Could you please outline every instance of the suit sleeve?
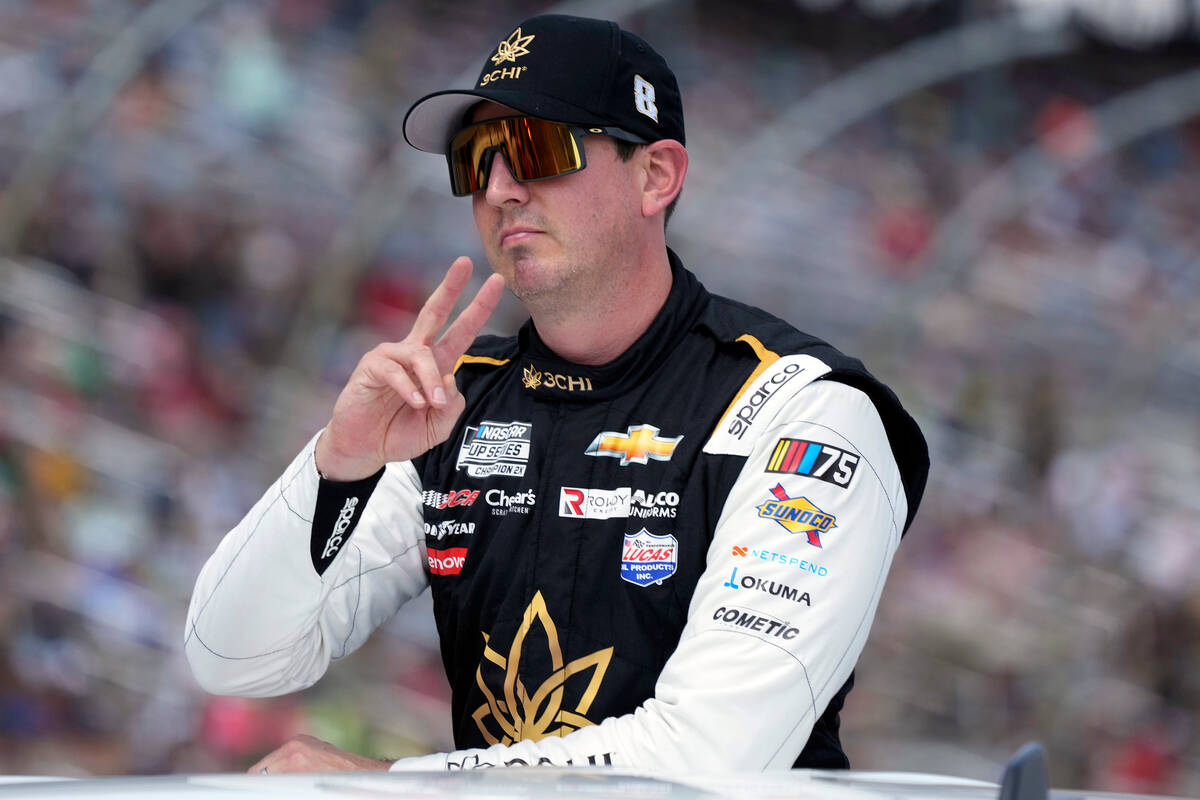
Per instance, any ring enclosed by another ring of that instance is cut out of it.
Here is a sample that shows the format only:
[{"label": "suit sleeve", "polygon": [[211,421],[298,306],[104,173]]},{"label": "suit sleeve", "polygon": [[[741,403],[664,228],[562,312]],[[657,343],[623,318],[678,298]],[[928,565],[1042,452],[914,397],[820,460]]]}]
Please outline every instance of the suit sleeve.
[{"label": "suit sleeve", "polygon": [[819,380],[798,390],[761,431],[723,507],[678,647],[664,667],[652,697],[633,713],[558,737],[401,760],[392,769],[448,769],[535,764],[608,764],[637,768],[688,770],[757,770],[790,768],[823,710],[850,675],[865,643],[908,509],[901,478],[878,412],[863,392],[843,384]]},{"label": "suit sleeve", "polygon": [[[315,436],[244,518],[222,541],[204,566],[196,582],[186,621],[185,652],[194,675],[203,688],[213,693],[248,696],[275,696],[308,687],[323,675],[331,661],[341,658],[356,650],[377,627],[427,586],[419,477],[410,462],[391,463],[368,485],[335,484],[321,479],[314,465]],[[330,503],[328,494],[341,495]]]}]

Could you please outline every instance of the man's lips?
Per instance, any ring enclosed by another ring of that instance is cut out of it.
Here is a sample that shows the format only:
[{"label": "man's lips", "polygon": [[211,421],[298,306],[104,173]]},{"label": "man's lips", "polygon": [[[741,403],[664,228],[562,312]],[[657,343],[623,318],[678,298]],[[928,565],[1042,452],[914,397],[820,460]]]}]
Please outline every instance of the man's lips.
[{"label": "man's lips", "polygon": [[502,248],[506,246],[518,243],[542,233],[540,230],[529,227],[520,226],[501,230],[499,237],[499,243]]}]

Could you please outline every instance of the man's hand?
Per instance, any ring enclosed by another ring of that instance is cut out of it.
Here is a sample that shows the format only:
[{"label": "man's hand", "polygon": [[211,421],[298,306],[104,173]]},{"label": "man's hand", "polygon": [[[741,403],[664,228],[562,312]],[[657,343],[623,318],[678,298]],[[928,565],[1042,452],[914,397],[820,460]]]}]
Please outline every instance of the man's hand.
[{"label": "man's hand", "polygon": [[457,389],[452,372],[457,359],[466,351],[499,302],[505,281],[495,273],[486,280],[470,304],[439,337],[472,272],[471,259],[462,256],[453,262],[444,278],[422,308],[409,335],[403,341],[382,343],[362,357],[336,402],[332,417],[317,444],[315,455],[317,469],[330,480],[349,481],[371,476],[387,462],[412,459],[445,440],[466,405]]},{"label": "man's hand", "polygon": [[252,774],[268,774],[302,772],[382,771],[388,770],[392,762],[368,758],[343,751],[328,743],[309,735],[297,735],[262,759],[247,771]]}]

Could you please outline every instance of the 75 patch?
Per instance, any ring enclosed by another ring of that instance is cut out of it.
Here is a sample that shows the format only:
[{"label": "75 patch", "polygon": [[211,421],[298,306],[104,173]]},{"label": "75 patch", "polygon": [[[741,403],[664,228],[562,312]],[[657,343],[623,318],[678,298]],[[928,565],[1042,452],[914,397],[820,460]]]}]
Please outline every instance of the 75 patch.
[{"label": "75 patch", "polygon": [[848,488],[861,459],[858,454],[813,441],[785,438],[780,438],[771,454],[765,472],[770,473],[792,474],[815,478],[842,488]]}]

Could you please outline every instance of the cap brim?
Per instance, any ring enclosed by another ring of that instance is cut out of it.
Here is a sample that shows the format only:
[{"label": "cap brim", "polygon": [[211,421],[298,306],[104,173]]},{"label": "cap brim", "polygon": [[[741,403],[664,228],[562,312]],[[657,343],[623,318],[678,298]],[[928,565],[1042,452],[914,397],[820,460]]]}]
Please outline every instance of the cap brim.
[{"label": "cap brim", "polygon": [[512,108],[520,113],[560,122],[588,126],[606,126],[612,123],[568,103],[544,96],[532,96],[527,91],[488,89],[484,90],[446,90],[427,95],[414,103],[407,113],[403,123],[403,134],[406,141],[415,148],[432,153],[445,154],[449,140],[462,126],[465,114],[473,105],[481,101],[490,101]]}]

